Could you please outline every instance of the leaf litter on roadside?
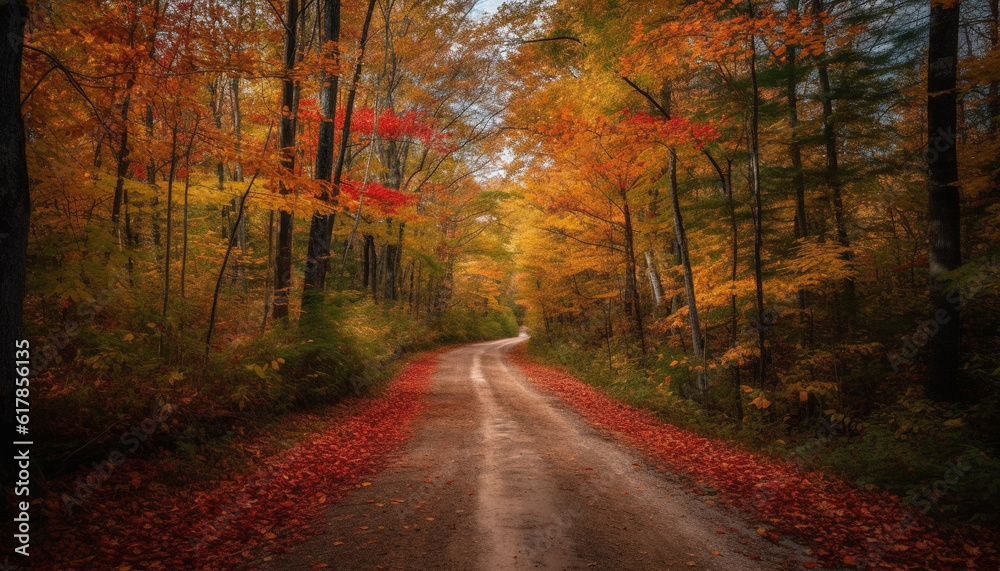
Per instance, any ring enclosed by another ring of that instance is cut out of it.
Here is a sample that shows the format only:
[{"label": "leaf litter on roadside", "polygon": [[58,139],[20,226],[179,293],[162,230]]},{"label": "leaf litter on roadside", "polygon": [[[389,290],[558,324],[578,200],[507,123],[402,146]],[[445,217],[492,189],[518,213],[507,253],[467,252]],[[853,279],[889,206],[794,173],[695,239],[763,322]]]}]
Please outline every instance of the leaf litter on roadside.
[{"label": "leaf litter on roadside", "polygon": [[[367,478],[386,466],[390,456],[409,436],[411,422],[421,408],[438,358],[435,352],[412,361],[391,381],[382,395],[372,398],[348,398],[345,415],[305,441],[264,460],[254,472],[229,480],[178,489],[154,485],[136,495],[124,495],[114,485],[97,491],[85,507],[72,517],[52,518],[40,563],[46,569],[230,569],[244,567],[262,554],[265,546],[275,554],[319,530],[318,517],[328,505],[358,487],[370,485]],[[143,460],[140,469],[156,470],[153,461]]]},{"label": "leaf litter on roadside", "polygon": [[[808,569],[816,566],[885,569],[1000,569],[996,535],[987,530],[960,522],[949,535],[937,527],[933,521],[889,492],[860,490],[830,475],[802,470],[790,462],[765,457],[719,441],[708,439],[656,419],[650,412],[616,401],[561,369],[533,363],[520,348],[512,353],[512,358],[525,376],[545,392],[554,393],[577,409],[592,425],[620,434],[624,439],[676,472],[687,475],[695,491],[707,485],[717,490],[727,503],[768,526],[756,529],[760,536],[776,543],[784,535],[807,547],[816,561],[805,564]],[[969,550],[969,542],[974,541],[979,547]]]}]

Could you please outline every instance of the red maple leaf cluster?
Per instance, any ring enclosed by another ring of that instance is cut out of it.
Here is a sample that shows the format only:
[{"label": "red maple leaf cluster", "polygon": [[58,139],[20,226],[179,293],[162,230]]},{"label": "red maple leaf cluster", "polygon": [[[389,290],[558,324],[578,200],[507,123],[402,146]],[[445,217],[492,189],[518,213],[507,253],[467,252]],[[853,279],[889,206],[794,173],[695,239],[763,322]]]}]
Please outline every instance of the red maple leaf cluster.
[{"label": "red maple leaf cluster", "polygon": [[[395,214],[403,206],[417,202],[416,194],[407,194],[374,182],[368,182],[364,188],[365,201],[372,201],[378,204],[383,213],[388,215]],[[356,201],[360,195],[360,183],[353,181],[344,181],[341,186],[341,191],[348,196]]]},{"label": "red maple leaf cluster", "polygon": [[[407,365],[378,398],[353,398],[344,403],[331,426],[310,439],[266,460],[252,473],[230,480],[177,489],[156,485],[137,490],[129,488],[127,483],[102,486],[73,517],[52,517],[40,554],[39,569],[240,569],[262,555],[265,546],[274,554],[318,531],[318,517],[327,505],[361,485],[362,479],[382,469],[411,432],[408,426],[421,408],[438,356],[430,353]],[[135,475],[155,471],[155,462],[135,460],[123,466]],[[315,415],[300,415],[295,423],[307,425],[321,419]]]},{"label": "red maple leaf cluster", "polygon": [[[808,547],[815,560],[804,563],[807,568],[818,566],[899,569],[1000,569],[996,537],[990,532],[961,523],[947,535],[932,520],[890,493],[859,490],[827,474],[806,472],[790,462],[772,459],[662,423],[649,412],[616,401],[560,369],[533,363],[519,349],[513,358],[524,374],[542,389],[558,396],[573,406],[591,423],[614,432],[671,470],[688,476],[693,484],[715,488],[732,505],[768,527],[757,529],[761,535],[777,542],[783,534]],[[692,488],[695,493],[703,493],[699,487]]]},{"label": "red maple leaf cluster", "polygon": [[627,109],[622,112],[621,117],[624,124],[637,126],[647,130],[651,133],[667,140],[682,141],[690,141],[696,150],[700,150],[705,143],[719,138],[720,134],[713,123],[704,123],[692,121],[685,117],[679,116],[668,119],[652,116],[642,111],[634,113]]},{"label": "red maple leaf cluster", "polygon": [[[378,138],[382,140],[403,141],[414,141],[439,152],[447,152],[452,149],[448,146],[449,135],[433,128],[426,118],[426,114],[412,111],[396,112],[392,107],[381,111],[378,117]],[[350,130],[352,135],[371,136],[375,126],[375,110],[369,106],[356,109],[352,112]],[[300,101],[297,112],[297,119],[316,124],[324,121],[316,98],[305,98]],[[334,120],[336,133],[339,138],[345,120],[346,110],[342,107],[337,110]],[[311,140],[307,136],[307,143]]]},{"label": "red maple leaf cluster", "polygon": [[[392,108],[382,110],[378,118],[378,135],[381,140],[414,140],[439,152],[448,152],[448,148],[446,135],[432,128],[430,124],[425,120],[425,114],[409,111],[398,113]],[[374,109],[366,107],[355,110],[352,116],[351,125],[351,131],[370,136],[374,128],[375,113]],[[342,127],[344,119],[344,110],[340,109],[336,117],[336,123],[338,130]]]}]

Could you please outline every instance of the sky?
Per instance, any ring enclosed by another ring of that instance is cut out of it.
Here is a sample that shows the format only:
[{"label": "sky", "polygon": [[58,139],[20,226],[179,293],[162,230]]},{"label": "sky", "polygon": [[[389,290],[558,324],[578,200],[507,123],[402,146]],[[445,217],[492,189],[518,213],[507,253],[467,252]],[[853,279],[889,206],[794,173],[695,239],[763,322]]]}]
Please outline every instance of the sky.
[{"label": "sky", "polygon": [[476,9],[480,11],[485,15],[493,12],[506,0],[481,0],[476,4]]}]

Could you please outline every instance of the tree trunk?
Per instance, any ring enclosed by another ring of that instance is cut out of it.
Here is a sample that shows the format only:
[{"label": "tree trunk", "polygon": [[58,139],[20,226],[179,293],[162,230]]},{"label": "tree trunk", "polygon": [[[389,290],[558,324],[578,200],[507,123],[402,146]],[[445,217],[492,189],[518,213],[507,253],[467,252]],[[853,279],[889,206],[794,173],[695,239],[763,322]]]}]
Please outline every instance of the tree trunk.
[{"label": "tree trunk", "polygon": [[[96,142],[93,163],[92,163],[96,174],[103,165],[103,161],[102,154],[104,141],[107,136],[105,129],[99,129]],[[114,99],[113,90],[110,99]]]},{"label": "tree trunk", "polygon": [[[752,100],[750,122],[750,177],[751,189],[754,201],[753,215],[754,233],[754,266],[755,300],[757,315],[757,335],[759,356],[757,365],[756,378],[758,384],[762,384],[765,378],[767,361],[764,320],[764,301],[762,271],[762,250],[763,246],[762,227],[762,201],[760,183],[759,121],[759,106],[760,102],[756,66],[756,52],[755,37],[751,33],[750,38],[751,55],[749,63]],[[754,18],[754,6],[751,0],[749,6],[750,17]]]},{"label": "tree trunk", "polygon": [[241,155],[242,149],[242,115],[240,103],[240,80],[237,76],[231,79],[230,88],[232,102],[234,149],[238,158],[234,166],[233,179],[236,182],[243,182],[243,171]]},{"label": "tree trunk", "polygon": [[[242,149],[242,115],[240,105],[240,78],[232,78],[231,83],[231,100],[233,119],[234,148],[238,157],[233,168],[233,182],[244,183],[243,165],[240,156]],[[246,290],[246,259],[247,249],[246,226],[248,217],[244,216],[238,223],[238,242],[240,253],[237,263],[237,275]]]},{"label": "tree trunk", "polygon": [[[730,280],[734,287],[738,274],[738,263],[739,229],[736,213],[736,204],[733,196],[732,177],[732,161],[727,159],[727,169],[723,178],[724,190],[730,226]],[[738,343],[738,327],[737,296],[734,290],[730,295],[731,327],[731,345],[734,349]]]},{"label": "tree trunk", "polygon": [[[989,86],[989,103],[988,107],[990,116],[990,133],[995,137],[1000,136],[1000,80],[994,79]],[[1000,48],[1000,0],[992,0],[989,2],[990,14],[990,43],[993,50]],[[995,186],[999,179],[994,178]],[[995,191],[1000,191],[1000,189],[994,188]],[[1000,172],[996,175],[1000,178]]]},{"label": "tree trunk", "polygon": [[363,236],[363,259],[362,282],[362,288],[367,289],[369,285],[369,281],[371,262],[371,253],[370,246],[371,236],[367,234]]},{"label": "tree trunk", "polygon": [[[332,222],[332,218],[326,214],[314,213],[311,220],[307,253],[302,304],[304,311],[322,301],[323,290],[331,247],[332,229],[326,226]],[[330,197],[328,183],[332,182],[334,144],[334,119],[336,114],[339,73],[330,74],[323,70],[321,75],[320,98],[320,109],[323,119],[320,124],[315,162],[315,179],[322,182],[321,200],[328,201]],[[328,60],[339,61],[340,21],[341,0],[326,0],[323,11],[323,44],[321,51]]]},{"label": "tree trunk", "polygon": [[653,250],[646,250],[645,255],[647,270],[647,274],[650,282],[651,290],[653,295],[654,303],[657,307],[661,305],[663,293],[662,286],[655,262]]},{"label": "tree trunk", "polygon": [[[840,176],[838,146],[836,127],[833,116],[833,97],[826,55],[820,57],[817,69],[820,83],[823,123],[823,135],[826,158],[826,179],[831,194],[830,198],[833,209],[837,240],[842,247],[847,249],[843,255],[843,260],[850,261],[853,257],[846,227],[846,220],[842,192],[842,183]],[[845,307],[849,314],[853,313],[855,287],[853,278],[845,278],[843,282],[843,292]],[[824,10],[822,0],[814,0],[813,9],[818,14]]]},{"label": "tree trunk", "polygon": [[[1000,79],[995,79],[989,83],[988,97],[989,131],[994,140],[1000,139]],[[1000,0],[991,0],[989,4],[990,12],[990,44],[993,52],[1000,50]],[[996,199],[1000,201],[1000,164],[995,163],[994,171],[991,180],[991,187],[988,192]]]},{"label": "tree trunk", "polygon": [[274,211],[272,208],[268,214],[267,253],[265,259],[266,270],[263,315],[260,326],[260,335],[262,336],[266,331],[266,327],[270,310],[271,300],[271,290],[268,285],[273,284],[271,272],[272,268],[271,262],[274,248]]},{"label": "tree trunk", "polygon": [[133,287],[134,265],[131,249],[137,246],[137,238],[132,232],[130,206],[128,189],[124,189],[122,196],[124,211],[124,220],[125,242],[127,250],[127,270],[129,287]]},{"label": "tree trunk", "polygon": [[246,274],[246,264],[245,260],[247,251],[247,234],[246,230],[248,217],[245,216],[239,219],[236,229],[237,235],[237,241],[239,252],[236,263],[236,278],[238,282],[242,284],[244,293],[247,289]]},{"label": "tree trunk", "polygon": [[[796,44],[789,44],[786,51],[787,64],[786,95],[788,107],[788,121],[790,130],[789,153],[793,170],[793,183],[795,194],[795,221],[794,234],[796,238],[803,238],[808,235],[808,226],[805,205],[805,189],[804,176],[802,168],[802,157],[801,146],[798,139],[798,98],[797,93],[798,85],[797,48]],[[799,0],[787,0],[787,12],[797,11],[799,7]]]},{"label": "tree trunk", "polygon": [[34,350],[23,339],[23,303],[25,292],[26,262],[30,215],[29,183],[26,156],[24,126],[20,106],[23,39],[28,10],[25,0],[13,0],[0,4],[0,32],[5,40],[0,43],[0,129],[4,134],[4,144],[0,146],[0,266],[3,270],[0,274],[0,359],[2,403],[3,464],[12,482],[14,468],[12,442],[23,439],[14,433],[16,405],[15,392],[21,378],[27,378],[28,356]]},{"label": "tree trunk", "polygon": [[[122,244],[121,229],[119,225],[123,208],[127,202],[127,192],[124,188],[124,179],[129,167],[129,127],[128,116],[130,109],[132,91],[135,84],[135,71],[134,64],[130,66],[124,93],[120,115],[121,133],[119,140],[119,146],[116,153],[116,183],[112,207],[112,222],[120,245]],[[133,27],[130,32],[127,44],[130,49],[134,47],[135,35],[135,28]],[[126,242],[130,239],[126,236]]]},{"label": "tree trunk", "polygon": [[379,261],[377,251],[374,240],[374,237],[370,235],[366,235],[365,238],[366,242],[366,246],[369,250],[369,256],[370,262],[368,267],[369,275],[368,283],[372,290],[373,299],[377,298],[377,285],[378,281],[377,274],[378,263]]},{"label": "tree trunk", "polygon": [[403,288],[402,279],[402,269],[403,247],[403,243],[406,221],[400,221],[399,223],[397,241],[396,247],[395,274],[400,281],[393,284],[393,300],[397,300],[399,296],[399,291]]},{"label": "tree trunk", "polygon": [[131,91],[134,84],[134,79],[130,77],[126,84],[125,94],[123,100],[120,118],[121,124],[121,131],[118,149],[116,155],[116,181],[112,209],[112,222],[118,235],[119,244],[122,243],[119,224],[122,210],[125,199],[124,179],[129,167],[129,139],[128,116],[131,99]]},{"label": "tree trunk", "polygon": [[[146,130],[146,135],[152,147],[154,132],[154,109],[152,103],[147,103],[144,123]],[[156,188],[156,180],[155,175],[156,171],[155,158],[150,148],[149,161],[146,166],[146,182],[151,188]],[[150,55],[151,59],[154,55],[154,51],[151,47]]]},{"label": "tree trunk", "polygon": [[[798,130],[799,123],[798,112],[798,97],[797,93],[798,85],[797,48],[796,44],[789,44],[786,53],[787,62],[786,95],[788,107],[788,121],[790,130],[789,153],[792,166],[793,187],[795,194],[795,204],[794,235],[797,240],[809,236],[805,202],[805,185],[802,161],[802,153]],[[806,309],[808,295],[806,290],[799,290],[798,295],[799,309]],[[789,13],[799,10],[799,0],[788,0],[786,6]]]},{"label": "tree trunk", "polygon": [[293,217],[291,213],[284,210],[279,210],[278,233],[276,249],[273,301],[273,309],[272,314],[275,319],[288,319],[288,301],[291,278],[291,258]]},{"label": "tree trunk", "polygon": [[198,121],[196,119],[185,154],[185,169],[186,173],[183,200],[183,207],[182,250],[180,274],[180,295],[183,300],[186,294],[186,268],[188,245],[189,200],[191,156],[194,141],[197,134],[198,126]]},{"label": "tree trunk", "polygon": [[[738,257],[739,235],[738,221],[736,215],[736,204],[733,196],[732,177],[732,161],[727,159],[727,168],[725,176],[723,177],[727,208],[730,220],[730,231],[731,253],[730,276],[731,285],[735,286],[738,274]],[[738,316],[737,295],[734,290],[730,296],[730,309],[731,331],[730,345],[734,350],[738,345]],[[732,368],[735,398],[735,405],[737,420],[742,422],[743,416],[742,395],[740,373],[740,366],[737,364]]]},{"label": "tree trunk", "polygon": [[[154,132],[154,107],[151,101],[146,103],[144,123],[149,147],[149,156],[146,168],[146,182],[151,188],[156,189],[156,162],[153,150]],[[154,0],[153,5],[154,19],[146,41],[149,48],[147,54],[149,61],[154,61],[156,53],[156,41],[158,33],[159,20],[161,7],[159,0]],[[154,249],[160,245],[160,228],[157,213],[157,209],[159,198],[158,193],[153,192],[150,202],[151,210],[150,215],[152,244]]]},{"label": "tree trunk", "polygon": [[[298,14],[298,0],[288,0],[285,18],[284,77],[282,87],[282,114],[279,130],[279,143],[282,155],[281,163],[287,175],[292,176],[294,172],[295,154],[295,82],[290,73],[295,66],[296,56]],[[288,303],[289,290],[291,283],[292,227],[293,217],[291,213],[281,209],[279,216],[279,228],[275,264],[273,313],[274,319],[287,319],[289,310]],[[284,183],[280,183],[280,192],[287,195],[290,191]]]},{"label": "tree trunk", "polygon": [[625,264],[626,276],[625,293],[626,311],[632,317],[636,336],[642,353],[645,356],[647,351],[641,306],[638,291],[637,266],[635,258],[634,233],[631,214],[626,190],[622,189],[620,193],[622,200],[622,208],[624,219],[625,249]]},{"label": "tree trunk", "polygon": [[[674,269],[681,264],[680,253],[675,234],[672,234],[670,238],[670,251]],[[672,314],[679,310],[682,305],[681,294],[675,293],[671,298],[670,302],[669,313]],[[675,327],[670,329],[675,330]]]},{"label": "tree trunk", "polygon": [[411,310],[413,306],[414,283],[415,265],[415,261],[411,256],[411,258],[408,270],[408,280],[409,282],[407,290],[407,305]]},{"label": "tree trunk", "polygon": [[[221,133],[222,127],[222,111],[223,92],[220,88],[222,79],[219,76],[207,85],[210,96],[210,105],[212,112],[214,122],[217,132]],[[225,176],[225,166],[220,157],[216,165],[217,183],[219,190],[224,190]]]},{"label": "tree trunk", "polygon": [[[164,267],[164,285],[161,318],[165,324],[169,300],[171,255],[172,221],[172,204],[173,184],[176,172],[177,154],[177,146],[178,126],[174,125],[171,131],[171,153],[167,185],[166,224]],[[162,336],[160,349],[162,353]]]},{"label": "tree trunk", "polygon": [[929,197],[928,218],[930,319],[940,327],[937,333],[930,335],[929,344],[930,371],[927,387],[932,398],[955,401],[960,394],[957,380],[961,331],[960,292],[949,287],[949,282],[944,276],[961,265],[960,234],[960,195],[958,186],[956,78],[957,74],[960,2],[948,8],[931,1],[929,30],[927,126],[928,148],[925,157],[928,163],[927,187]]},{"label": "tree trunk", "polygon": [[383,258],[384,267],[383,276],[383,300],[390,301],[396,299],[396,279],[397,257],[398,255],[397,246],[392,244],[387,244],[385,247],[385,254]]},{"label": "tree trunk", "polygon": [[186,159],[186,173],[183,198],[182,245],[182,250],[180,274],[180,294],[182,300],[186,297],[186,268],[188,248],[189,205],[190,171],[190,149]]},{"label": "tree trunk", "polygon": [[[215,326],[221,286],[228,262],[236,241],[236,232],[234,228],[229,241],[215,284],[211,307],[208,326],[205,339],[203,369],[207,369],[209,362],[209,357],[211,346],[211,341]],[[245,212],[246,201],[255,182],[258,174],[259,170],[253,175],[238,203],[236,216],[237,225],[243,217]],[[270,130],[264,145],[266,149],[271,134]],[[295,1],[290,0],[290,4]]]},{"label": "tree trunk", "polygon": [[[154,153],[152,152],[152,148],[154,132],[154,108],[152,102],[146,102],[145,119],[146,135],[149,141],[150,147],[149,161],[146,167],[146,181],[149,186],[156,188],[155,178],[156,168]],[[156,54],[156,41],[158,33],[158,29],[160,13],[160,0],[154,0],[152,9],[155,15],[153,22],[146,40],[149,47],[147,54],[149,60],[153,61]],[[155,224],[155,212],[153,213],[154,225],[154,240],[158,240],[158,232]],[[155,207],[157,197],[154,193],[153,204]]]},{"label": "tree trunk", "polygon": [[[683,274],[691,330],[692,344],[692,351],[696,366],[704,366],[704,347],[701,334],[701,330],[687,240],[679,203],[676,165],[677,159],[675,151],[671,148],[669,159],[669,179],[673,217],[674,235],[678,247]],[[703,403],[707,398],[707,380],[704,370],[698,372],[698,384],[697,389]]]},{"label": "tree trunk", "polygon": [[[360,80],[362,65],[372,17],[377,0],[370,0],[363,25],[353,76],[349,89],[346,103],[339,150],[333,176],[332,191],[334,196],[339,194],[346,158],[351,129],[351,120],[356,97],[357,86]],[[324,253],[324,259],[328,261],[329,257],[329,247],[332,237],[334,213],[327,216],[326,228],[327,236],[325,240],[326,249]],[[324,264],[320,270],[325,277],[328,268],[328,264]]]},{"label": "tree trunk", "polygon": [[416,268],[416,279],[415,283],[416,291],[412,292],[413,286],[411,286],[411,295],[413,299],[412,307],[415,316],[419,316],[420,309],[420,305],[422,281],[422,271],[423,263],[419,263]]},{"label": "tree trunk", "polygon": [[385,300],[384,291],[384,283],[381,281],[387,273],[387,267],[388,251],[391,247],[391,245],[383,244],[380,249],[380,253],[378,257],[378,264],[374,265],[374,267],[376,274],[372,282],[373,299],[377,302],[380,293],[379,290],[382,289],[382,296]]}]

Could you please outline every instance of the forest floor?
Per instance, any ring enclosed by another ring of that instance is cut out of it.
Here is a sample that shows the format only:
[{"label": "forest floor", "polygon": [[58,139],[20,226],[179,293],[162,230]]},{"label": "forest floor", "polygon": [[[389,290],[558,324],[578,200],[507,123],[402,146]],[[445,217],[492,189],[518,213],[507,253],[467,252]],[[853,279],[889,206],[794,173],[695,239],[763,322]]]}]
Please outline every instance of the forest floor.
[{"label": "forest floor", "polygon": [[123,494],[120,486],[106,486],[71,517],[51,520],[39,568],[70,569],[528,569],[673,569],[693,567],[742,570],[788,568],[999,569],[996,537],[966,525],[946,532],[897,497],[883,492],[859,491],[841,481],[666,425],[646,412],[615,401],[559,369],[531,363],[523,353],[524,337],[465,346],[413,359],[379,396],[354,399],[335,409],[326,426],[289,449],[262,458],[253,471],[230,480],[181,489],[152,485]]}]

